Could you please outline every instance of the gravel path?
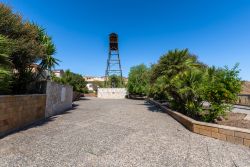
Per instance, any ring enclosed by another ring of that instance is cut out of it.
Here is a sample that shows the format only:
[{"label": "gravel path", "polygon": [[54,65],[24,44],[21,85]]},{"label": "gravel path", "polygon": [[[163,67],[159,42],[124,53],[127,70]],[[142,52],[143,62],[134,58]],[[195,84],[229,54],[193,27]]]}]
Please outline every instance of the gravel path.
[{"label": "gravel path", "polygon": [[0,167],[13,166],[21,166],[25,167],[34,166],[39,166],[43,167],[48,166],[54,167],[73,166],[84,166],[88,167],[95,166],[101,167],[114,166],[130,166],[153,167],[157,166],[190,167],[201,167],[205,166],[222,167],[230,167],[234,166],[241,167],[250,167],[250,149],[246,147],[232,144],[195,134],[190,132],[168,115],[159,111],[150,105],[138,100],[102,100],[93,98],[89,100],[82,100],[76,103],[79,105],[73,110],[53,118],[47,122],[10,135],[0,140]]}]

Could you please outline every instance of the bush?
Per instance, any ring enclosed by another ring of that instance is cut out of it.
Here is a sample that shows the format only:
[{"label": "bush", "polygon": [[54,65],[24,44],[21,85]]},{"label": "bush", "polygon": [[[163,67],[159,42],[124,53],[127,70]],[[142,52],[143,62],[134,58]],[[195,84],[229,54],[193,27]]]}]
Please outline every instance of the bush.
[{"label": "bush", "polygon": [[194,80],[201,77],[200,72],[205,66],[199,62],[195,56],[190,54],[187,49],[183,50],[177,50],[170,51],[165,55],[161,57],[157,64],[153,65],[151,75],[151,90],[150,95],[158,98],[163,97],[169,102],[173,109],[175,109],[186,114],[195,115],[190,111],[195,109],[193,108],[197,108],[197,100],[201,100],[196,96],[197,90],[193,87],[197,87],[198,81]]},{"label": "bush", "polygon": [[239,74],[238,65],[234,65],[236,66],[230,70],[228,67],[222,68],[218,68],[212,67],[207,69],[206,76],[203,82],[203,100],[209,102],[211,107],[210,106],[209,112],[204,118],[205,121],[212,121],[221,115],[225,115],[225,110],[230,110],[232,106],[231,104],[233,104],[237,101],[238,95],[241,89],[241,81],[237,74]]},{"label": "bush", "polygon": [[53,76],[52,79],[53,81],[63,84],[67,84],[72,86],[73,87],[73,91],[79,92],[81,93],[85,93],[86,91],[86,82],[83,77],[79,74],[76,74],[70,71],[71,70],[66,70],[64,74],[63,74],[61,78],[60,78]]},{"label": "bush", "polygon": [[[198,61],[197,57],[189,53],[188,49],[182,50],[177,50],[171,51],[161,57],[157,64],[154,64],[151,69],[149,83],[149,89],[145,89],[148,93],[149,97],[159,100],[167,101],[172,109],[176,110],[196,119],[201,119],[208,122],[211,122],[219,116],[223,116],[231,109],[231,105],[237,100],[237,96],[240,91],[241,86],[241,82],[238,76],[239,72],[237,64],[234,68],[230,69],[226,67],[222,68],[209,67]],[[135,84],[133,77],[129,77],[130,89],[140,87]],[[210,106],[208,110],[203,109],[203,102],[208,102]],[[141,73],[136,73],[134,69],[131,69],[131,74],[135,73],[142,77]],[[140,84],[141,81],[137,83]]]},{"label": "bush", "polygon": [[131,67],[128,79],[127,87],[128,91],[130,94],[141,95],[146,95],[148,91],[149,87],[149,68],[148,68],[143,64],[137,66]]},{"label": "bush", "polygon": [[121,76],[115,75],[110,75],[108,79],[105,83],[105,87],[119,88],[124,87],[123,78],[119,77]]}]

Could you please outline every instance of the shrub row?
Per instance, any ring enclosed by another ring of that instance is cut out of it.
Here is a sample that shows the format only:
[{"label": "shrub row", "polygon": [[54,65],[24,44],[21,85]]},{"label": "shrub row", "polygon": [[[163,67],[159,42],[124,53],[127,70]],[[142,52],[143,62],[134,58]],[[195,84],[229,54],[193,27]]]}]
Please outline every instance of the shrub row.
[{"label": "shrub row", "polygon": [[[237,96],[241,88],[241,81],[238,75],[239,74],[238,65],[237,63],[231,70],[227,67],[221,68],[211,67],[199,61],[196,56],[191,54],[187,49],[181,50],[175,49],[177,50],[170,51],[166,54],[162,56],[156,64],[154,64],[149,68],[142,64],[131,68],[128,80],[128,90],[130,94],[148,95],[156,100],[165,101],[169,107],[193,118],[209,122],[213,121],[220,116],[224,116],[231,108],[231,105],[237,100]],[[206,108],[204,105],[208,104]]]}]

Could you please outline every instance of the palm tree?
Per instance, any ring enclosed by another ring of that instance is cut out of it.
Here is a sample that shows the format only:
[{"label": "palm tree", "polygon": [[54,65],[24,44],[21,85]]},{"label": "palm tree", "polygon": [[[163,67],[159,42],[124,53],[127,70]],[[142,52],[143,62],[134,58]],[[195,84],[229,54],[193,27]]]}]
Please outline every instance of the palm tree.
[{"label": "palm tree", "polygon": [[59,61],[61,61],[57,59],[51,55],[48,55],[44,58],[43,58],[40,64],[41,68],[43,69],[47,69],[49,73],[49,77],[50,76],[53,68],[55,68],[55,65],[59,65]]},{"label": "palm tree", "polygon": [[[200,76],[198,72],[197,73],[194,71],[202,69],[204,65],[197,61],[197,57],[189,53],[188,49],[181,50],[177,50],[170,51],[165,55],[161,57],[158,63],[152,67],[151,83],[153,88],[153,94],[159,92],[165,92],[159,96],[170,98],[168,100],[172,101],[172,107],[181,111],[185,112],[186,108],[182,104],[186,104],[189,99],[188,98],[195,94],[193,87],[196,83],[197,78]],[[194,81],[191,79],[195,79]]]},{"label": "palm tree", "polygon": [[49,78],[51,75],[52,69],[55,68],[56,65],[59,65],[60,60],[52,56],[56,53],[56,49],[55,46],[52,41],[52,38],[48,36],[45,32],[45,29],[36,25],[37,28],[39,32],[39,36],[40,40],[44,47],[46,51],[46,54],[42,59],[40,63],[41,69],[42,71],[47,70],[48,70],[49,74]]}]

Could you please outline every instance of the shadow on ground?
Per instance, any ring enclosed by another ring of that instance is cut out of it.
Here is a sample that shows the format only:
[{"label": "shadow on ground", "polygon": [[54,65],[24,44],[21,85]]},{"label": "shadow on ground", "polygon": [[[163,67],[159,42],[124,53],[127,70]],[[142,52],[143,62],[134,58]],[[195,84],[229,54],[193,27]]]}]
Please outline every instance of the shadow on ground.
[{"label": "shadow on ground", "polygon": [[34,128],[46,125],[47,124],[50,122],[54,121],[56,117],[57,116],[52,116],[54,117],[50,117],[46,119],[45,118],[32,123],[30,123],[21,127],[14,129],[11,130],[5,133],[1,136],[0,135],[0,139],[7,137],[9,135],[19,132],[25,131],[31,128]]},{"label": "shadow on ground", "polygon": [[163,113],[163,112],[160,108],[149,103],[150,102],[145,101],[144,104],[136,104],[138,105],[142,105],[146,106],[149,111],[154,112],[159,112]]}]

